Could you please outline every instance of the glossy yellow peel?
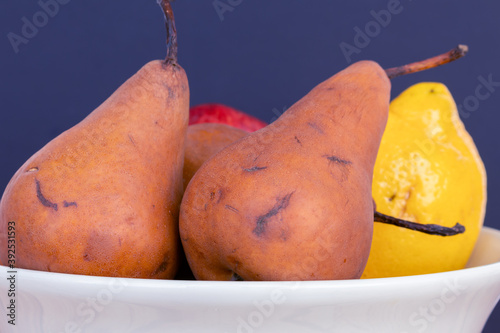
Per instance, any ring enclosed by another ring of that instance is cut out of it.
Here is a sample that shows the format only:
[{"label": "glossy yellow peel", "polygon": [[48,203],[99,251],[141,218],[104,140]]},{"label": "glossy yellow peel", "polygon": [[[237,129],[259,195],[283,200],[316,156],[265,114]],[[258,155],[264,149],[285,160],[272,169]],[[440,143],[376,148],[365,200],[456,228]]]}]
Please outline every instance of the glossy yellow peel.
[{"label": "glossy yellow peel", "polygon": [[385,224],[375,223],[373,241],[369,259],[362,278],[390,277],[431,273],[460,269],[464,267],[472,251],[483,223],[486,203],[486,172],[482,161],[471,137],[468,133],[459,117],[453,97],[445,86],[439,83],[419,83],[406,90],[391,103],[387,125],[375,164],[372,193],[379,212],[399,218],[426,224],[432,223],[450,227],[458,222],[465,226],[466,230],[464,234],[447,237],[429,235]]}]

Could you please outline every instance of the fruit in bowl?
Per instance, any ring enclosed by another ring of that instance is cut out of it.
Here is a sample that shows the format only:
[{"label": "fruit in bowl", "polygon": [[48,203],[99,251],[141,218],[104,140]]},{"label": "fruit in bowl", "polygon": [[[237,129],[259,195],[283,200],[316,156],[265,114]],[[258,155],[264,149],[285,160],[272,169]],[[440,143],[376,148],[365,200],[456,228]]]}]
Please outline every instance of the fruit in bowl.
[{"label": "fruit in bowl", "polygon": [[[375,62],[361,62],[351,66],[317,87],[270,125],[245,137],[224,149],[206,162],[197,172],[187,187],[181,206],[179,226],[182,244],[196,279],[213,280],[230,280],[236,276],[246,280],[291,280],[360,278],[370,249],[374,209],[371,194],[371,178],[379,142],[385,125],[389,100],[390,82],[383,69]],[[313,173],[310,165],[316,165]]]},{"label": "fruit in bowl", "polygon": [[188,126],[185,148],[185,153],[183,171],[184,190],[194,175],[205,161],[230,144],[240,139],[248,134],[248,132],[239,128],[220,123],[199,123]]},{"label": "fruit in bowl", "polygon": [[151,61],[127,81],[99,107],[78,124],[55,138],[31,157],[15,174],[7,186],[0,202],[0,261],[7,263],[7,236],[10,224],[15,225],[16,248],[15,267],[77,274],[145,278],[174,278],[179,264],[178,212],[183,190],[182,178],[185,140],[189,115],[189,87],[185,72],[177,62],[177,45],[170,2],[163,0],[162,5],[167,17],[168,46],[166,60]]},{"label": "fruit in bowl", "polygon": [[471,137],[459,117],[456,105],[450,92],[443,84],[430,82],[413,85],[391,102],[387,127],[383,135],[374,170],[373,195],[379,211],[400,218],[422,223],[435,223],[452,226],[457,220],[466,228],[466,232],[460,235],[445,238],[413,232],[402,228],[395,228],[382,224],[376,224],[369,259],[363,275],[364,278],[387,277],[440,272],[464,268],[472,252],[483,223],[486,203],[486,173],[484,165]]},{"label": "fruit in bowl", "polygon": [[206,104],[202,104],[191,107],[190,114],[189,125],[204,123],[217,123],[224,124],[238,128],[239,128],[248,132],[253,132],[266,126],[268,124],[249,114],[226,105],[218,103],[208,103]]}]

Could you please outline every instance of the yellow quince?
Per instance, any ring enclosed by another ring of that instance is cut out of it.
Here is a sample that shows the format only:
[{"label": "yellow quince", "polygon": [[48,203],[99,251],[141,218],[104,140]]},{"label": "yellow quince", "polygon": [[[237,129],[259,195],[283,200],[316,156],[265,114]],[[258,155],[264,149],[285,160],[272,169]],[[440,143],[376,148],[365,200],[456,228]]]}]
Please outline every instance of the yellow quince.
[{"label": "yellow quince", "polygon": [[390,216],[425,224],[431,223],[451,227],[458,222],[466,227],[465,233],[453,236],[445,237],[426,234],[390,225],[375,223],[371,252],[362,278],[392,277],[440,272],[464,268],[473,249],[483,224],[486,202],[486,170],[474,143],[459,117],[453,98],[446,86],[440,83],[419,83],[409,88],[391,102],[387,126],[383,136],[374,171],[372,194],[379,212]]}]

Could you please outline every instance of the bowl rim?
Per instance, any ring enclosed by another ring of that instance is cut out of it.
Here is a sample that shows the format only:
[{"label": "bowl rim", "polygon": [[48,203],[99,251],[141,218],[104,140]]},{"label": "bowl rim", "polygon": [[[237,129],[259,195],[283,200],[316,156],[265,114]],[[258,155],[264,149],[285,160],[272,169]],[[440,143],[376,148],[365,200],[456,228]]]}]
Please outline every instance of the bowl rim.
[{"label": "bowl rim", "polygon": [[[124,281],[128,287],[147,288],[174,288],[185,287],[201,289],[219,287],[223,287],[232,289],[251,288],[261,288],[265,287],[272,288],[290,288],[295,289],[300,285],[301,288],[345,288],[350,287],[355,288],[359,288],[389,285],[394,287],[398,285],[405,285],[419,283],[428,283],[429,281],[462,278],[466,279],[478,275],[500,273],[500,261],[497,262],[478,266],[443,272],[407,276],[361,279],[331,280],[285,281],[213,281],[191,280],[175,280],[95,276],[42,271],[20,268],[15,268],[11,270],[8,266],[0,265],[0,269],[6,272],[14,270],[18,275],[27,273],[23,279],[33,281],[37,284],[47,283],[65,285],[78,283],[87,284],[107,284],[111,281]],[[492,234],[500,240],[500,230],[489,227],[483,226],[482,231],[487,233]]]}]

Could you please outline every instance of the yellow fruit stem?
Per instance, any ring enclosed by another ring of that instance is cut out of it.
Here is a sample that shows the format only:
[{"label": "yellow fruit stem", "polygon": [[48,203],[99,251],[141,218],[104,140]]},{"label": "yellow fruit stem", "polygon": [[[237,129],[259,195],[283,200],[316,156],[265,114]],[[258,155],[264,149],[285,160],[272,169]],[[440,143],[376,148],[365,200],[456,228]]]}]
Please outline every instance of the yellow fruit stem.
[{"label": "yellow fruit stem", "polygon": [[458,223],[452,227],[445,227],[440,225],[432,224],[422,224],[401,219],[400,219],[387,215],[377,212],[375,212],[374,217],[374,221],[392,225],[405,228],[416,231],[422,232],[428,234],[443,236],[451,236],[463,233],[465,232],[465,227]]}]

